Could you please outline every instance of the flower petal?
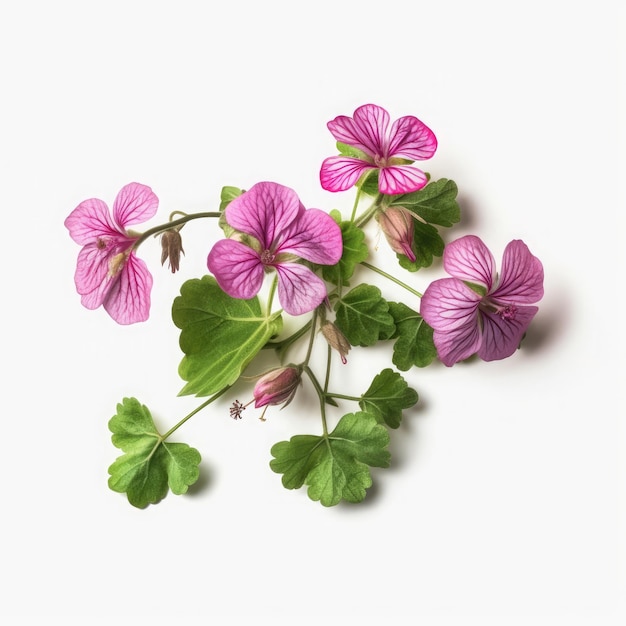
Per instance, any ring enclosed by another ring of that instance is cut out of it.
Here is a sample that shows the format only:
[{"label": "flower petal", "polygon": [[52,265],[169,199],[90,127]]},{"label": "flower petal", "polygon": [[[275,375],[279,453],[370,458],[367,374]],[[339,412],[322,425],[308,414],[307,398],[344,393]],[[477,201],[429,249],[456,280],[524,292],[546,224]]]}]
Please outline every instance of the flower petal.
[{"label": "flower petal", "polygon": [[278,298],[282,307],[288,314],[296,316],[310,312],[318,306],[327,295],[325,283],[306,266],[296,263],[282,263],[275,265],[278,275]]},{"label": "flower petal", "polygon": [[386,157],[402,157],[415,160],[424,160],[432,157],[437,149],[437,140],[431,129],[414,116],[406,116],[400,118],[393,123],[390,133],[390,142]]},{"label": "flower petal", "polygon": [[520,240],[514,240],[509,243],[504,251],[500,281],[497,287],[491,295],[493,299],[498,299],[519,304],[531,304],[540,300],[543,296],[543,282],[544,276],[543,267],[539,259],[532,255],[524,242]]},{"label": "flower petal", "polygon": [[231,239],[225,239],[217,242],[210,251],[207,261],[208,268],[215,277],[221,288],[233,298],[249,299],[255,296],[261,288],[264,276],[263,264],[256,251],[242,243]]},{"label": "flower petal", "polygon": [[109,289],[103,303],[105,309],[117,323],[125,325],[144,321],[148,319],[150,310],[150,296],[153,280],[145,262],[137,257],[131,252],[126,262]]},{"label": "flower petal", "polygon": [[278,253],[291,253],[314,263],[325,265],[334,265],[341,259],[343,248],[342,234],[339,225],[326,213],[318,209],[309,209],[304,211],[281,242],[276,251]]},{"label": "flower petal", "polygon": [[427,184],[428,180],[425,174],[420,170],[414,167],[407,165],[401,166],[391,166],[380,169],[379,174],[379,189],[381,193],[389,195],[409,193],[421,189]]},{"label": "flower petal", "polygon": [[114,202],[113,209],[113,216],[117,224],[122,228],[132,225],[144,222],[154,216],[158,207],[158,198],[153,192],[150,187],[137,183],[131,183],[124,186],[118,194]]},{"label": "flower petal", "polygon": [[477,311],[481,296],[469,288],[461,281],[454,278],[446,278],[433,281],[427,288],[420,301],[420,313],[428,325],[437,331],[447,332],[465,326],[478,325]]},{"label": "flower petal", "polygon": [[225,211],[226,220],[230,226],[242,232],[253,236],[258,239],[264,249],[270,249],[274,240],[281,231],[288,227],[297,217],[301,210],[301,204],[295,191],[288,187],[272,182],[261,182],[254,185],[247,191],[230,202]]},{"label": "flower petal", "polygon": [[365,161],[350,157],[336,156],[325,159],[322,164],[320,174],[320,179],[321,185],[325,190],[333,192],[344,191],[354,186],[357,182],[363,173],[375,169],[371,164]]},{"label": "flower petal", "polygon": [[483,327],[483,333],[482,344],[477,354],[484,360],[489,361],[503,359],[512,355],[518,347],[531,321],[539,309],[533,306],[517,307],[514,319],[501,317],[501,315],[482,313]]},{"label": "flower petal", "polygon": [[468,281],[479,285],[490,291],[496,276],[495,261],[493,255],[479,237],[472,235],[467,235],[451,242],[444,248],[443,263],[445,269],[450,275],[463,281]]},{"label": "flower petal", "polygon": [[376,155],[383,156],[386,132],[389,122],[389,115],[384,108],[372,104],[367,104],[356,109],[354,113],[354,119],[346,116],[338,116],[326,125],[336,140],[354,147],[358,149],[372,157]]},{"label": "flower petal", "polygon": [[81,202],[70,214],[65,220],[64,225],[68,228],[71,238],[78,244],[83,245],[94,242],[100,238],[116,237],[124,234],[117,225],[113,222],[107,205],[101,200],[93,198]]},{"label": "flower petal", "polygon": [[77,291],[81,296],[89,296],[83,303],[87,308],[94,309],[101,305],[105,294],[109,287],[110,279],[108,279],[109,267],[109,262],[120,250],[114,246],[102,249],[95,244],[88,244],[81,249],[78,256],[77,264],[74,278]]}]

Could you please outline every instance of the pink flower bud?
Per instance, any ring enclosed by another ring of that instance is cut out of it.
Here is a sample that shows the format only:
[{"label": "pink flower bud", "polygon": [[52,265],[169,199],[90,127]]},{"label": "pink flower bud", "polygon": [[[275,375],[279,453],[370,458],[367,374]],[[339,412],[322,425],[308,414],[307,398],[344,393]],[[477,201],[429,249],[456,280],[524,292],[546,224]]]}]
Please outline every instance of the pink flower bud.
[{"label": "pink flower bud", "polygon": [[162,266],[166,260],[169,259],[169,267],[174,274],[179,268],[180,254],[184,252],[182,245],[182,239],[178,230],[174,229],[171,229],[164,232],[161,237],[161,243],[162,249],[161,260]]},{"label": "pink flower bud", "polygon": [[258,408],[268,405],[276,405],[285,403],[285,407],[292,399],[301,381],[301,373],[299,368],[291,366],[273,369],[260,378],[254,387],[253,394],[255,401],[255,407]]},{"label": "pink flower bud", "polygon": [[408,257],[411,262],[415,261],[416,257],[412,249],[414,228],[413,220],[413,216],[407,209],[400,207],[392,206],[377,214],[376,218],[389,244],[394,251],[399,254],[403,254]]}]

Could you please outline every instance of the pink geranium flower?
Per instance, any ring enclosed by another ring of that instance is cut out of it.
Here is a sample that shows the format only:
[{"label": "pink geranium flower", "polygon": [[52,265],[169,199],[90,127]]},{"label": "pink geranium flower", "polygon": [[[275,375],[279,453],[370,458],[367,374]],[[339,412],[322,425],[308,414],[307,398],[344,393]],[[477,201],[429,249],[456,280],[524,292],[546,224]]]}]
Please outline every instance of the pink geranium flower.
[{"label": "pink geranium flower", "polygon": [[511,241],[504,251],[501,276],[498,281],[493,255],[477,236],[464,236],[447,245],[443,257],[444,268],[453,277],[436,280],[427,288],[421,300],[420,312],[423,318],[434,330],[434,340],[440,360],[448,367],[476,353],[485,361],[502,359],[511,355],[517,348],[538,308],[529,305],[539,301],[543,295],[543,266],[520,239]]},{"label": "pink geranium flower", "polygon": [[248,191],[231,201],[225,210],[226,221],[231,227],[249,237],[239,237],[247,243],[234,239],[219,240],[212,249],[208,257],[208,267],[223,290],[234,298],[249,299],[255,296],[261,288],[265,272],[274,269],[278,275],[278,298],[283,309],[289,314],[298,315],[311,311],[327,296],[324,282],[308,267],[297,261],[301,258],[319,265],[335,265],[342,257],[342,237],[340,228],[329,215],[318,209],[305,209],[295,192],[290,188],[271,182],[262,182],[254,185]]},{"label": "pink geranium flower", "polygon": [[79,253],[75,275],[75,283],[83,305],[89,309],[95,309],[102,305],[112,318],[120,324],[129,324],[146,320],[149,315],[152,277],[144,261],[136,257],[133,247],[139,236],[126,231],[126,227],[143,222],[155,215],[159,200],[149,187],[136,183],[130,183],[122,188],[114,201],[112,216],[105,202],[95,198],[82,201],[64,221],[74,242],[83,246]]},{"label": "pink geranium flower", "polygon": [[375,170],[379,171],[378,185],[381,193],[390,195],[407,193],[419,190],[427,184],[427,176],[420,170],[407,164],[417,160],[423,160],[433,157],[438,144],[435,135],[425,124],[415,117],[409,115],[394,121],[389,131],[390,116],[387,111],[381,107],[373,104],[367,104],[356,109],[352,118],[340,115],[326,125],[337,141],[348,145],[362,153],[361,157],[336,156],[325,159],[321,167],[320,178],[323,189],[334,192],[346,190],[354,186],[363,174]]}]

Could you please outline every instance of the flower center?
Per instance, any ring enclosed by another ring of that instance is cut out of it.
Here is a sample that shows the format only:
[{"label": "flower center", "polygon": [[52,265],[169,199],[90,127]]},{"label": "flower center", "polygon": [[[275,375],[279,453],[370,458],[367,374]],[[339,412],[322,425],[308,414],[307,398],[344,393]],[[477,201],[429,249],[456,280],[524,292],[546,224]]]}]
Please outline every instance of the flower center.
[{"label": "flower center", "polygon": [[378,155],[374,155],[374,163],[378,168],[382,168],[387,167],[388,163],[387,157]]},{"label": "flower center", "polygon": [[261,261],[264,265],[269,265],[273,263],[275,259],[275,257],[274,253],[270,250],[263,250],[260,255]]},{"label": "flower center", "polygon": [[483,298],[480,303],[479,308],[485,312],[488,313],[499,315],[506,320],[513,320],[515,319],[518,308],[515,304],[499,304],[490,300],[487,298]]}]

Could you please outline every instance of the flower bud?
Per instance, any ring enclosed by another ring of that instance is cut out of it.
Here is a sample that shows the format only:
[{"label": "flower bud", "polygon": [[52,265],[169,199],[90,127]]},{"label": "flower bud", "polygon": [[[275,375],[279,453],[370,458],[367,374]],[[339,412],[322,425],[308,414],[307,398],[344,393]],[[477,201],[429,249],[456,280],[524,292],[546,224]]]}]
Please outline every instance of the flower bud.
[{"label": "flower bud", "polygon": [[403,254],[408,257],[411,262],[415,261],[416,257],[412,249],[414,228],[413,216],[407,209],[400,207],[392,206],[377,214],[376,218],[389,244],[394,251],[399,254]]},{"label": "flower bud", "polygon": [[169,267],[174,274],[179,268],[180,254],[184,252],[182,245],[182,239],[178,230],[174,229],[171,229],[164,232],[161,236],[162,253],[161,258],[162,266],[166,260],[169,259]]},{"label": "flower bud", "polygon": [[321,326],[321,331],[330,346],[337,351],[338,351],[341,357],[341,361],[345,364],[347,361],[346,357],[351,347],[350,343],[345,336],[333,322],[325,321]]},{"label": "flower bud", "polygon": [[285,407],[292,400],[301,381],[301,372],[299,368],[291,366],[272,369],[260,378],[254,387],[253,394],[255,401],[255,407],[258,408],[268,405],[276,405],[285,403]]}]

